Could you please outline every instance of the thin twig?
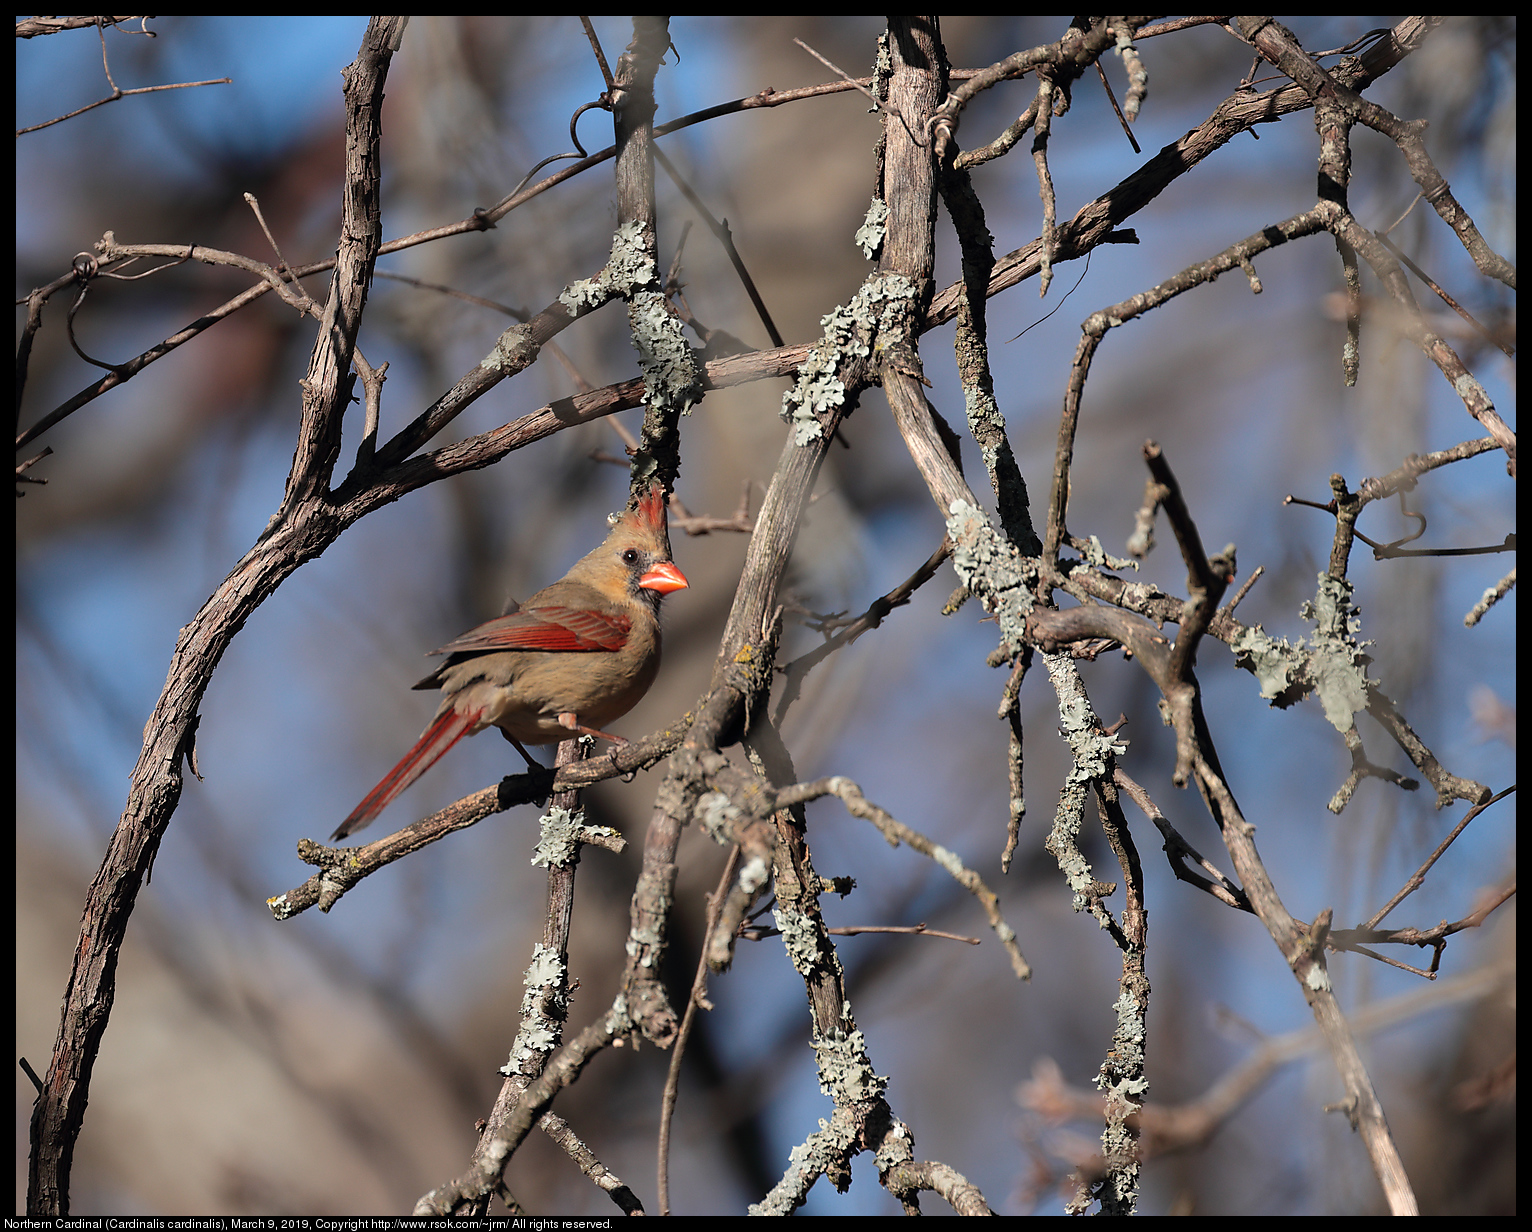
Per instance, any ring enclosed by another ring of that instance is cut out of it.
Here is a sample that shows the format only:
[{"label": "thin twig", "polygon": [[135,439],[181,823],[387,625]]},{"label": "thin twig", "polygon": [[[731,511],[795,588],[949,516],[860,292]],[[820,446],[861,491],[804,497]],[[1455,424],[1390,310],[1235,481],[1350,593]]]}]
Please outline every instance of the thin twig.
[{"label": "thin twig", "polygon": [[1419,266],[1382,231],[1374,232],[1396,257],[1403,263],[1451,308],[1474,328],[1484,339],[1497,347],[1509,357],[1514,358],[1516,351],[1514,347],[1495,337]]},{"label": "thin twig", "polygon": [[607,90],[610,91],[615,88],[615,80],[589,16],[581,15],[580,20],[602,73]]},{"label": "thin twig", "polygon": [[[669,1196],[668,1163],[671,1125],[678,1093],[681,1063],[698,1008],[712,1008],[706,999],[706,977],[708,969],[705,946],[699,956],[691,992],[672,1050],[672,1057],[663,1094],[658,1137],[658,1158],[657,1187],[660,1215],[668,1216],[671,1212]],[[711,936],[739,861],[740,847],[734,844],[731,849],[715,892],[708,898],[707,923],[704,935]]]},{"label": "thin twig", "polygon": [[662,150],[656,146],[653,151],[656,161],[678,187],[694,209],[721,243],[744,288],[768,333],[774,346],[781,347],[785,343],[738,252],[726,219],[721,222],[713,216],[690,185],[680,174]]},{"label": "thin twig", "polygon": [[1382,920],[1388,916],[1398,904],[1423,885],[1427,873],[1468,825],[1490,806],[1517,790],[1514,784],[1482,803],[1473,807],[1400,889],[1363,927],[1375,930]]},{"label": "thin twig", "polygon": [[794,42],[861,92],[872,102],[872,111],[880,111],[880,105],[878,100],[867,87],[857,80],[850,77],[847,73],[801,39],[794,37]]},{"label": "thin twig", "polygon": [[42,123],[17,129],[17,136],[39,130],[75,117],[85,112],[127,96],[174,89],[191,88],[215,84],[231,84],[232,79],[227,77],[202,81],[174,83],[145,87],[122,89],[116,85],[107,62],[104,34],[105,25],[126,19],[92,18],[90,23],[97,25],[102,45],[103,66],[112,91],[108,96],[63,115]]},{"label": "thin twig", "polygon": [[1121,108],[1118,103],[1111,85],[1099,60],[1095,64],[1103,88],[1124,132],[1128,139],[1135,154],[1141,154],[1142,151]]}]

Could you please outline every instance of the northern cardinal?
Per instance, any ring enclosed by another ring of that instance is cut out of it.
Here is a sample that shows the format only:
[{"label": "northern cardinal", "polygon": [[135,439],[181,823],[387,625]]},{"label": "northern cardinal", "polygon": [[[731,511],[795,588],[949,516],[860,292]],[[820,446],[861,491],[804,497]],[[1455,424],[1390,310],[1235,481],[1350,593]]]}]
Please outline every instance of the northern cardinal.
[{"label": "northern cardinal", "polygon": [[463,737],[497,725],[533,765],[522,744],[547,744],[589,734],[622,743],[599,728],[623,716],[644,696],[656,677],[661,657],[659,606],[662,595],[688,587],[688,581],[671,560],[664,492],[657,484],[616,522],[603,544],[578,561],[562,579],[537,592],[527,603],[460,636],[433,653],[450,656],[414,689],[438,687],[446,694],[432,722],[402,760],[369,793],[330,837],[333,842],[365,827]]}]

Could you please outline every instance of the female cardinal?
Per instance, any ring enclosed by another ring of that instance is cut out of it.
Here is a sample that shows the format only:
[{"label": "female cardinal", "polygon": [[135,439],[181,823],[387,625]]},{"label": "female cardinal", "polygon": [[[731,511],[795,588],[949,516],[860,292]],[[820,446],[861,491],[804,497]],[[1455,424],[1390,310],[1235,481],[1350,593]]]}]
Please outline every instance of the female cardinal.
[{"label": "female cardinal", "polygon": [[497,725],[513,744],[547,744],[590,734],[621,743],[622,739],[597,729],[623,716],[642,698],[656,678],[661,656],[659,605],[663,595],[689,586],[671,559],[663,489],[656,485],[616,522],[604,542],[570,568],[564,578],[537,592],[527,603],[460,636],[432,654],[449,655],[442,665],[413,688],[439,687],[446,695],[435,717],[413,747],[330,836],[334,842],[367,825],[463,737]]}]

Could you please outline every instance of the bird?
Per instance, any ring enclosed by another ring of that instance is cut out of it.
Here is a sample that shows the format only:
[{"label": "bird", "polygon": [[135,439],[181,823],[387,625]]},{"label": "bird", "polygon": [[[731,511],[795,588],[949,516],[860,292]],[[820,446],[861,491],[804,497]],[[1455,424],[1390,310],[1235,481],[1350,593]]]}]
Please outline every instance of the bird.
[{"label": "bird", "polygon": [[690,586],[671,558],[664,489],[656,483],[614,522],[604,542],[573,565],[566,575],[499,617],[473,628],[430,654],[448,657],[414,689],[439,688],[445,695],[433,719],[411,749],[332,833],[332,843],[364,828],[462,738],[496,725],[533,767],[537,765],[523,745],[555,743],[588,734],[621,744],[624,738],[599,730],[629,712],[654,683],[661,661],[660,602],[663,596]]}]

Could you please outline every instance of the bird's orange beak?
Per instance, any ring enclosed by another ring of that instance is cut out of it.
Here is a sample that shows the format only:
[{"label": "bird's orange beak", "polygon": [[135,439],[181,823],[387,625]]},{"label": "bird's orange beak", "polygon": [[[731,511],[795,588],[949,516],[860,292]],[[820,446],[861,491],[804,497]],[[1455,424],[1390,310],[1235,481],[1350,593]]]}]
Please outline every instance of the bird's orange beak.
[{"label": "bird's orange beak", "polygon": [[638,583],[639,587],[656,591],[663,595],[689,587],[688,581],[676,566],[669,562],[659,562],[641,576]]}]

